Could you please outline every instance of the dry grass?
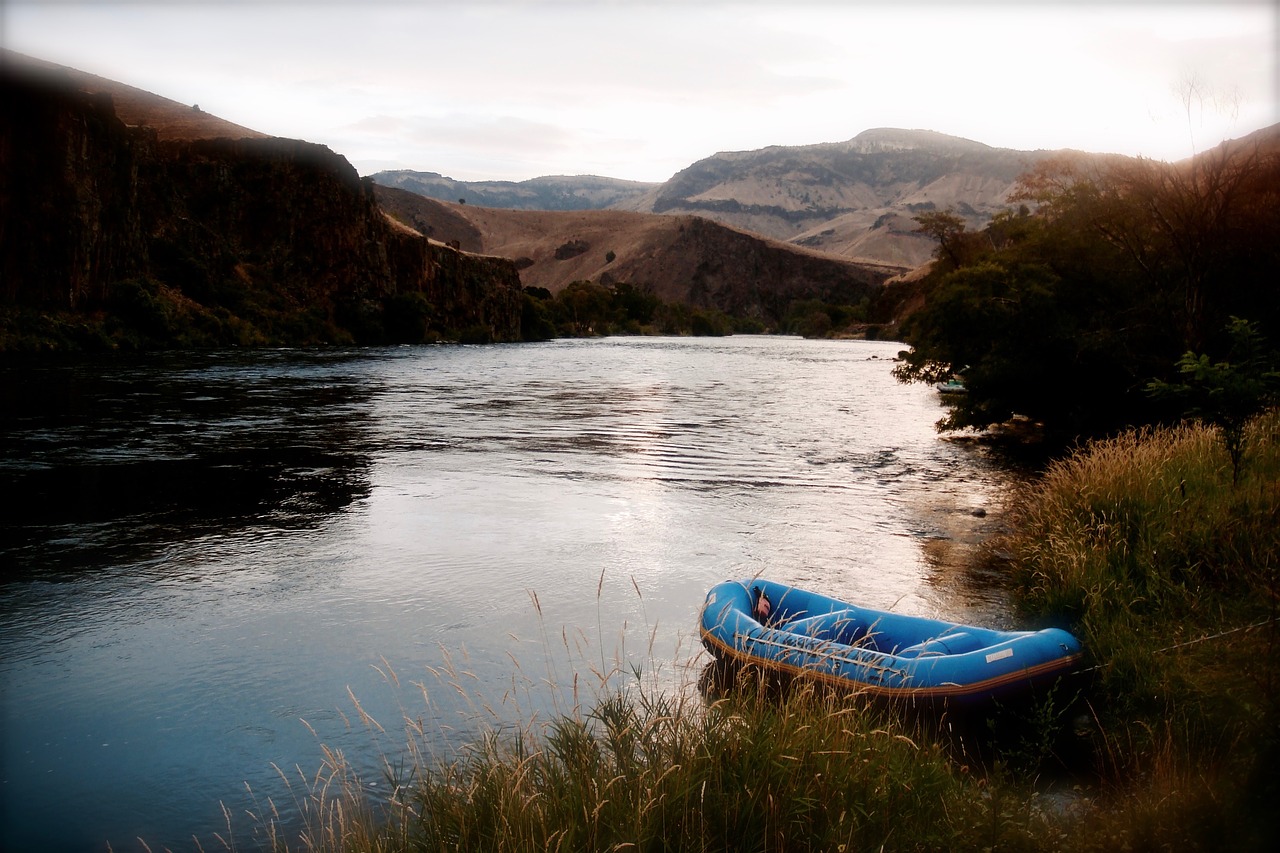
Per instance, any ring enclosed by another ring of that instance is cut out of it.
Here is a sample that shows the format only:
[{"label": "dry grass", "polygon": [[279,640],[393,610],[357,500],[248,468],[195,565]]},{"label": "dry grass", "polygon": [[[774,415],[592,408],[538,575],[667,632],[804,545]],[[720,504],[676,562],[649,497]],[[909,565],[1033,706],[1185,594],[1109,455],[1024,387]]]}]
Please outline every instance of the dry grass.
[{"label": "dry grass", "polygon": [[1280,834],[1280,823],[1272,808],[1257,805],[1280,794],[1275,764],[1280,754],[1280,540],[1280,413],[1270,412],[1250,424],[1243,474],[1234,485],[1229,457],[1216,433],[1198,426],[1134,433],[1095,444],[1054,466],[1023,499],[1019,531],[1005,544],[1015,556],[1022,599],[1030,610],[1072,622],[1092,659],[1095,686],[1091,700],[1098,771],[1104,793],[1090,814],[1089,832],[1073,834],[1072,850],[1108,848],[1100,839],[1120,839],[1112,848],[1150,849],[1171,844],[1187,849],[1266,849]]},{"label": "dry grass", "polygon": [[[986,850],[1060,851],[1274,849],[1280,830],[1274,807],[1280,746],[1277,632],[1273,624],[1202,639],[1251,618],[1277,614],[1279,419],[1273,414],[1253,424],[1247,475],[1233,489],[1228,460],[1213,436],[1193,428],[1135,434],[1093,446],[1054,467],[1025,500],[1024,529],[1012,540],[1026,603],[1035,610],[1071,612],[1094,660],[1096,683],[1070,720],[1052,699],[1021,709],[1022,735],[981,754],[958,749],[946,718],[909,718],[867,705],[859,697],[800,689],[778,693],[748,678],[713,696],[645,681],[623,661],[561,631],[560,646],[576,654],[568,706],[543,719],[531,695],[515,697],[524,710],[511,720],[512,695],[492,703],[477,695],[470,673],[447,658],[418,685],[425,704],[441,689],[462,701],[479,734],[456,754],[437,755],[423,715],[405,714],[408,764],[384,769],[392,793],[377,800],[341,753],[327,750],[320,772],[287,780],[305,830],[285,839],[278,809],[271,803],[256,813],[257,837],[274,848],[312,851],[777,850],[781,851]],[[1048,794],[1038,778],[1062,728],[1076,727],[1090,761],[1066,800]],[[545,674],[512,678],[516,693],[552,686],[566,669],[548,657]],[[383,730],[352,697],[356,719],[375,732]],[[383,675],[396,686],[400,678],[387,665]]]}]

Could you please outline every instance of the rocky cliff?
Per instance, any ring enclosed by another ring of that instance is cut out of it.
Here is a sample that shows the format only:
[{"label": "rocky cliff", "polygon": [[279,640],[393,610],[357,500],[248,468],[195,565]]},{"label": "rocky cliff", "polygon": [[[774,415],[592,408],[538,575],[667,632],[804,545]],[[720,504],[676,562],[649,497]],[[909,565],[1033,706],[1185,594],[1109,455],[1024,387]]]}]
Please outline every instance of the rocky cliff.
[{"label": "rocky cliff", "polygon": [[[79,346],[288,345],[322,343],[417,341],[464,336],[484,340],[518,340],[521,300],[519,276],[512,262],[468,256],[386,220],[375,201],[371,182],[361,180],[347,161],[323,146],[255,134],[209,137],[196,132],[172,133],[163,116],[138,125],[123,121],[107,80],[91,86],[77,72],[22,63],[7,55],[0,67],[6,94],[0,117],[0,348]],[[170,102],[169,115],[199,111]]]}]

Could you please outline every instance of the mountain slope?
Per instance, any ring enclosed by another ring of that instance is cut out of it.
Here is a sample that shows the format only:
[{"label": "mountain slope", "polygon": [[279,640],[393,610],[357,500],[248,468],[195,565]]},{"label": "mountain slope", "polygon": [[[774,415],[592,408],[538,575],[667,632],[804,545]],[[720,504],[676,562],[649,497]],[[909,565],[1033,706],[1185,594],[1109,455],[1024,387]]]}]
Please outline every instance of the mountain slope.
[{"label": "mountain slope", "polygon": [[756,317],[770,323],[780,320],[792,300],[812,298],[851,304],[875,293],[886,279],[903,271],[902,267],[854,262],[767,239],[693,216],[663,216],[622,211],[517,211],[445,203],[386,188],[377,189],[378,202],[395,219],[443,241],[458,240],[461,249],[514,259],[525,287],[542,287],[557,293],[573,281],[624,282],[648,290],[664,300]]},{"label": "mountain slope", "polygon": [[378,185],[403,189],[433,199],[450,202],[464,200],[468,203],[488,207],[528,210],[572,210],[603,209],[628,202],[658,185],[597,176],[546,176],[519,182],[497,181],[468,182],[455,180],[433,172],[398,170],[378,172],[369,177]]},{"label": "mountain slope", "polygon": [[41,76],[48,84],[108,99],[114,114],[128,127],[149,127],[160,140],[271,138],[266,134],[244,127],[201,110],[198,105],[183,104],[141,89],[79,70],[8,51],[0,51],[0,63],[23,76]]},{"label": "mountain slope", "polygon": [[847,142],[719,153],[692,164],[663,185],[634,200],[615,205],[622,209],[660,213],[695,214],[743,229],[845,257],[864,257],[913,267],[929,259],[935,244],[914,232],[911,217],[922,211],[953,208],[977,228],[1005,207],[1016,178],[1051,152],[1009,151],[932,131],[886,129],[867,130]]},{"label": "mountain slope", "polygon": [[515,266],[506,261],[476,258],[432,244],[414,231],[391,224],[375,204],[372,185],[362,181],[346,160],[321,145],[266,136],[139,90],[5,52],[0,55],[0,77],[5,95],[0,110],[0,349],[207,346],[419,341],[466,332],[470,338],[518,339],[522,298]]}]

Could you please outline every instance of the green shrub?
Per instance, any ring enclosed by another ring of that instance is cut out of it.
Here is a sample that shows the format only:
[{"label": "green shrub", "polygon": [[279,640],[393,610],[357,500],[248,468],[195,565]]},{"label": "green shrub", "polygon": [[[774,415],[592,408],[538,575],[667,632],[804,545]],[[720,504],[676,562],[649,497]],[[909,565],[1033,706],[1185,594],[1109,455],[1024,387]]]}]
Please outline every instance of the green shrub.
[{"label": "green shrub", "polygon": [[1275,619],[1280,613],[1280,416],[1274,410],[1248,423],[1244,439],[1252,462],[1233,486],[1231,458],[1211,428],[1199,427],[1139,431],[1096,443],[1051,466],[1042,479],[1020,498],[1016,532],[1004,544],[1013,557],[1020,602],[1029,612],[1072,624],[1089,654],[1095,686],[1090,702],[1099,772],[1125,797],[1102,805],[1095,817],[1140,847],[1200,833],[1205,841],[1248,846],[1256,833],[1275,835],[1280,822],[1249,807],[1259,785],[1276,794],[1274,761],[1280,749],[1280,636]]}]

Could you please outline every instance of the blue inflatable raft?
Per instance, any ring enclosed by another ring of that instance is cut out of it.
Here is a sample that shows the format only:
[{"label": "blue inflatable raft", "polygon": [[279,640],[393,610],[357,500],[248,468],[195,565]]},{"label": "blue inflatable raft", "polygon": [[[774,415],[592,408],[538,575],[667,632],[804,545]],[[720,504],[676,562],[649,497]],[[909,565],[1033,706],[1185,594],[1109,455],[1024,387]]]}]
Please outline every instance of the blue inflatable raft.
[{"label": "blue inflatable raft", "polygon": [[768,671],[855,689],[874,696],[922,701],[979,702],[1051,682],[1075,668],[1082,657],[1080,642],[1068,632],[1053,628],[1036,631],[1001,631],[869,609],[768,580],[726,581],[709,590],[700,618],[701,641],[718,661],[754,665]]}]

